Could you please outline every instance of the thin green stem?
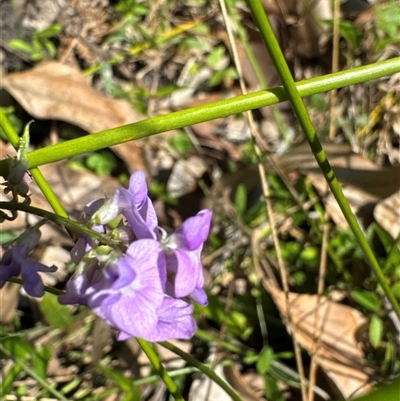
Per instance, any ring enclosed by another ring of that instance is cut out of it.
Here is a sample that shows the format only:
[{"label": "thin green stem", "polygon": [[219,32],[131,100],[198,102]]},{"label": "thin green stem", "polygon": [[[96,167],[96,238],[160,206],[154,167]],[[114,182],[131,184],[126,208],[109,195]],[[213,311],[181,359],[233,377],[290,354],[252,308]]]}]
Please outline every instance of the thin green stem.
[{"label": "thin green stem", "polygon": [[179,348],[168,342],[163,342],[159,344],[179,356],[192,366],[196,367],[200,371],[210,378],[213,381],[221,387],[234,401],[243,401],[230,386],[219,376],[211,369],[207,366],[197,360],[197,359],[183,351]]},{"label": "thin green stem", "polygon": [[64,401],[69,401],[66,397],[55,389],[50,385],[32,369],[28,366],[19,358],[12,354],[4,347],[0,343],[0,351],[5,354],[8,358],[13,359],[16,364],[20,365],[23,370],[29,375],[33,378],[46,390],[58,399]]},{"label": "thin green stem", "polygon": [[76,232],[87,235],[94,239],[98,240],[103,243],[112,247],[115,247],[119,245],[118,241],[110,238],[109,236],[102,234],[87,227],[82,224],[72,220],[45,210],[20,203],[8,202],[0,201],[0,210],[8,210],[13,211],[17,210],[36,215],[53,222],[70,230],[73,232]]},{"label": "thin green stem", "polygon": [[[47,292],[57,296],[65,293],[65,291],[57,289],[53,287],[48,286],[44,286],[45,293],[46,292]],[[7,280],[8,281],[17,284],[21,285],[22,287],[23,283],[23,280],[19,278],[15,277],[12,277]]]},{"label": "thin green stem", "polygon": [[[259,0],[246,0],[253,18],[260,31],[262,37],[277,70],[292,106],[297,116],[314,155],[322,172],[358,243],[375,274],[378,281],[396,313],[400,318],[400,307],[376,259],[374,254],[365,237],[362,230],[345,197],[338,181],[328,161],[327,157],[317,136],[306,107],[303,101],[302,94],[299,90],[294,81],[268,18],[262,5]],[[400,58],[391,59],[395,61],[396,69],[400,71]]]},{"label": "thin green stem", "polygon": [[150,344],[146,341],[140,338],[137,338],[138,343],[149,359],[152,365],[156,371],[167,387],[171,394],[175,399],[177,401],[185,401],[181,394],[177,386],[161,363],[159,358]]},{"label": "thin green stem", "polygon": [[[57,214],[64,217],[68,218],[68,215],[52,189],[46,180],[41,172],[37,167],[34,167],[29,170],[37,184],[40,189],[48,201],[50,205]],[[13,147],[17,150],[19,146],[20,139],[3,110],[0,107],[0,126],[4,131]]]},{"label": "thin green stem", "polygon": [[[195,124],[202,122],[272,105],[290,99],[282,86],[272,89],[260,91],[250,94],[240,96],[172,113],[167,116],[159,116],[116,128],[107,130],[91,135],[75,139],[36,150],[28,154],[29,168],[36,167],[45,164],[54,162],[118,144]],[[344,71],[299,82],[295,84],[301,96],[308,96],[346,86],[368,81],[392,74],[400,72],[400,57]],[[5,174],[8,170],[8,163],[3,159],[0,163],[0,174]]]}]

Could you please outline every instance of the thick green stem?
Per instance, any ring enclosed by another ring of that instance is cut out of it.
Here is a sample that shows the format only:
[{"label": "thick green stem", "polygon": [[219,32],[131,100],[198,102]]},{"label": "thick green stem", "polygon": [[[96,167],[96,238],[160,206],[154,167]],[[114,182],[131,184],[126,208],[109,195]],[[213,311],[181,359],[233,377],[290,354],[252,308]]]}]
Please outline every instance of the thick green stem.
[{"label": "thick green stem", "polygon": [[[400,308],[396,298],[393,293],[363,233],[361,228],[344,195],[337,179],[328,161],[327,157],[319,140],[302,97],[302,93],[298,90],[274,33],[260,0],[246,0],[255,23],[259,29],[264,42],[274,63],[293,108],[298,118],[307,140],[322,172],[358,243],[375,274],[378,281],[396,313],[400,318]],[[400,58],[394,59],[398,72],[400,69]]]},{"label": "thick green stem", "polygon": [[[198,123],[263,107],[285,101],[289,99],[283,87],[279,87],[261,91],[224,100],[172,113],[168,115],[155,117],[120,127],[107,130],[33,151],[28,154],[29,168],[36,167],[118,144]],[[346,86],[368,81],[390,75],[400,71],[400,57],[381,62],[299,82],[295,84],[301,96],[308,96]],[[7,161],[0,161],[0,175],[5,173],[8,169]]]}]

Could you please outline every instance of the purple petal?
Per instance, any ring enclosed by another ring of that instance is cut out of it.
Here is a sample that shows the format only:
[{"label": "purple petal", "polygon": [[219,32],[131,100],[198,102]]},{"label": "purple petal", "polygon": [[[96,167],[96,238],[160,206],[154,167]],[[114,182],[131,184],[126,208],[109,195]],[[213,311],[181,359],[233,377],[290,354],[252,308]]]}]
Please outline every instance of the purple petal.
[{"label": "purple petal", "polygon": [[0,265],[0,288],[2,288],[9,278],[19,276],[21,271],[20,264],[14,261],[12,256],[13,254],[13,249],[9,249],[4,253],[3,257],[2,262]]},{"label": "purple petal", "polygon": [[182,298],[191,294],[195,288],[198,280],[199,270],[201,271],[202,267],[198,256],[193,252],[177,249],[171,254],[166,257],[168,275],[174,275],[174,278],[167,283],[167,294],[176,298]]},{"label": "purple petal", "polygon": [[137,171],[132,174],[130,178],[129,188],[128,190],[136,206],[140,209],[143,205],[147,199],[148,192],[145,173],[141,171]]},{"label": "purple petal", "polygon": [[209,234],[212,215],[212,211],[206,209],[201,211],[195,216],[187,219],[180,228],[177,229],[175,235],[179,236],[183,246],[190,250],[195,250],[201,247],[206,240]]},{"label": "purple petal", "polygon": [[21,273],[23,282],[23,286],[27,294],[33,297],[42,297],[44,294],[44,286],[40,276],[37,272],[35,264],[41,265],[40,263],[32,260],[31,264],[23,267]]},{"label": "purple petal", "polygon": [[168,297],[165,297],[162,305],[158,313],[158,322],[154,331],[144,338],[149,341],[155,342],[173,339],[189,339],[196,333],[196,321],[191,315],[193,311],[193,306],[185,301]]},{"label": "purple petal", "polygon": [[137,296],[131,297],[121,297],[119,301],[105,307],[94,308],[93,311],[98,315],[103,318],[113,327],[124,332],[125,333],[130,336],[146,338],[154,331],[157,323],[157,314],[156,309],[151,302],[148,297],[143,296],[143,294],[137,294]]},{"label": "purple petal", "polygon": [[190,294],[191,299],[199,304],[203,306],[207,306],[208,305],[208,301],[207,296],[204,290],[200,287],[196,287],[194,291]]},{"label": "purple petal", "polygon": [[[157,322],[157,311],[164,299],[164,292],[161,278],[165,276],[165,261],[158,241],[145,239],[136,241],[130,245],[125,255],[104,270],[104,278],[92,287],[87,289],[87,293],[92,292],[88,299],[88,304],[98,316],[102,317],[113,327],[130,336],[137,336],[146,338],[154,329]],[[116,294],[120,297],[111,303],[110,299]]]}]

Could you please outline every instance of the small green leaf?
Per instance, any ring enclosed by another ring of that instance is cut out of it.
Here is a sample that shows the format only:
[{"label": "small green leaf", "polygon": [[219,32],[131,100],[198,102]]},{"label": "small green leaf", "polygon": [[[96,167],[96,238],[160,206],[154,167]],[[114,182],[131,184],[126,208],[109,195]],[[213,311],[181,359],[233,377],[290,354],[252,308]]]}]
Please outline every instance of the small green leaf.
[{"label": "small green leaf", "polygon": [[262,350],[259,355],[256,366],[258,372],[263,375],[267,373],[269,371],[271,364],[275,358],[275,356],[274,352],[272,348],[268,346],[267,346],[262,349]]},{"label": "small green leaf", "polygon": [[374,348],[376,348],[380,345],[382,341],[383,327],[383,323],[381,319],[377,316],[373,315],[370,321],[369,328],[369,338],[371,343]]},{"label": "small green leaf", "polygon": [[63,26],[59,24],[54,24],[50,26],[42,31],[38,33],[38,37],[39,36],[43,38],[47,38],[58,35],[62,30],[63,28]]},{"label": "small green leaf", "polygon": [[11,48],[17,50],[22,51],[27,53],[31,53],[33,51],[33,47],[29,44],[19,39],[12,39],[8,44]]},{"label": "small green leaf", "polygon": [[171,140],[171,145],[178,153],[183,154],[194,149],[193,143],[191,141],[187,134],[183,132],[179,132],[173,136]]},{"label": "small green leaf", "polygon": [[86,162],[88,168],[92,170],[99,175],[110,175],[112,171],[117,165],[115,157],[111,152],[103,151],[93,153],[88,156]]},{"label": "small green leaf", "polygon": [[68,306],[62,305],[58,302],[57,297],[52,294],[45,293],[39,304],[41,310],[47,322],[52,326],[60,329],[67,330],[71,327],[73,323],[72,312]]},{"label": "small green leaf", "polygon": [[374,312],[378,312],[381,308],[381,302],[377,296],[372,292],[366,291],[367,290],[357,291],[355,290],[350,292],[351,297],[358,303],[369,310]]},{"label": "small green leaf", "polygon": [[141,393],[138,387],[133,383],[131,378],[126,377],[113,369],[110,369],[104,366],[97,364],[97,368],[102,371],[104,375],[114,382],[117,385],[125,392],[124,396],[121,401],[141,401]]},{"label": "small green leaf", "polygon": [[268,400],[281,401],[285,401],[285,400],[279,387],[276,379],[270,375],[266,375],[265,377],[264,375],[265,385],[265,395]]},{"label": "small green leaf", "polygon": [[239,184],[236,191],[235,196],[235,202],[234,200],[235,207],[237,212],[240,217],[244,217],[243,216],[247,208],[247,192],[246,188],[243,184]]}]

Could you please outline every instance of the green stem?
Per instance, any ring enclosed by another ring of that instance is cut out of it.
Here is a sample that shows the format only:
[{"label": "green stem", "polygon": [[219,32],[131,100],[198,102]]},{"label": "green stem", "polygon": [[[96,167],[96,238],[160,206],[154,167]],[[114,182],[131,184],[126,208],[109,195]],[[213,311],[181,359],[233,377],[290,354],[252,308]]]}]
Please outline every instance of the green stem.
[{"label": "green stem", "polygon": [[[66,218],[68,218],[68,215],[52,189],[46,180],[41,172],[37,167],[30,168],[30,173],[31,173],[38,186],[48,201],[50,205],[57,214]],[[19,137],[11,124],[4,111],[0,107],[0,125],[6,134],[10,142],[17,151],[19,144]]]},{"label": "green stem", "polygon": [[[60,295],[65,294],[65,291],[57,289],[53,287],[48,286],[44,286],[44,290],[47,292],[57,296]],[[21,285],[22,287],[23,283],[23,280],[19,278],[15,277],[12,277],[7,280],[8,281],[17,284]]]},{"label": "green stem", "polygon": [[[385,277],[363,233],[361,228],[344,195],[337,179],[328,161],[327,157],[317,136],[306,107],[303,101],[301,93],[295,83],[289,69],[273,30],[267,17],[264,8],[259,0],[246,0],[247,4],[251,12],[253,18],[260,31],[262,37],[277,70],[292,106],[304,132],[308,142],[322,172],[358,243],[376,276],[378,281],[396,313],[400,318],[400,308],[396,298],[391,290]],[[399,58],[393,59],[397,65],[396,70],[400,70]]]},{"label": "green stem", "polygon": [[[36,150],[28,154],[29,168],[36,167],[45,164],[54,162],[121,143],[184,127],[202,122],[267,106],[288,100],[288,96],[282,86],[272,89],[260,91],[250,94],[240,96],[172,113],[167,116],[159,116],[123,126],[107,130],[91,135],[75,139]],[[383,77],[400,71],[400,57],[344,71],[299,82],[295,84],[301,96],[308,96],[318,93]],[[0,163],[0,174],[5,174],[8,170],[8,163],[3,159]]]},{"label": "green stem", "polygon": [[5,354],[8,358],[12,359],[17,364],[29,375],[37,381],[41,386],[59,400],[68,401],[66,397],[55,389],[50,385],[32,369],[23,362],[22,360],[11,353],[4,347],[0,343],[0,351]]},{"label": "green stem", "polygon": [[175,399],[177,401],[185,401],[180,392],[177,386],[163,366],[160,360],[151,345],[146,341],[140,338],[137,338],[138,343],[149,359],[152,365],[156,371],[167,387],[171,394]]},{"label": "green stem", "polygon": [[11,211],[16,210],[25,212],[31,214],[37,215],[47,220],[49,220],[74,232],[78,232],[82,234],[86,234],[92,238],[97,240],[112,247],[117,247],[120,243],[116,240],[112,239],[108,236],[100,233],[89,228],[77,222],[72,220],[45,210],[20,203],[8,202],[0,201],[0,210],[9,210]]},{"label": "green stem", "polygon": [[161,342],[160,345],[181,357],[183,359],[190,365],[195,367],[204,374],[217,384],[235,401],[243,401],[230,386],[219,376],[211,369],[207,366],[197,360],[197,359],[183,351],[179,348],[168,342]]}]

